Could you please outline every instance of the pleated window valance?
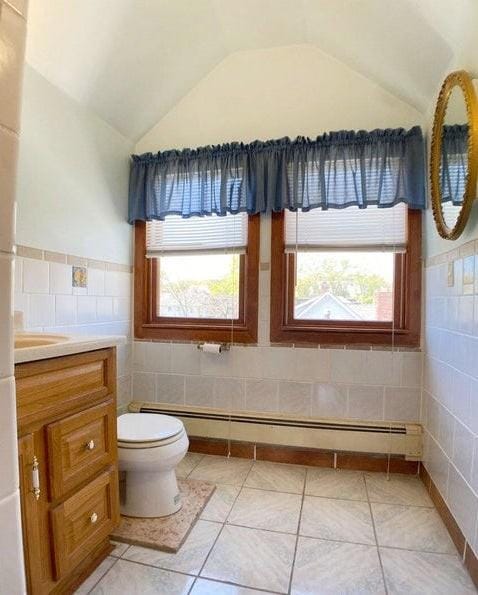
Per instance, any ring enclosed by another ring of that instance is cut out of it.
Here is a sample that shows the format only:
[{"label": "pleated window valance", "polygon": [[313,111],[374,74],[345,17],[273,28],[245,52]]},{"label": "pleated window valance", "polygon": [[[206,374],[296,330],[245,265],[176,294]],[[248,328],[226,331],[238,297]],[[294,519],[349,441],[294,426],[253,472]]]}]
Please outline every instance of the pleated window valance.
[{"label": "pleated window valance", "polygon": [[256,141],[250,144],[236,143],[152,154],[133,155],[131,163],[129,198],[129,222],[162,220],[170,214],[185,217],[245,212],[252,214],[286,210],[337,209],[353,206],[363,209],[371,205],[390,207],[402,202],[413,208],[426,209],[424,145],[420,126],[408,130],[400,129],[331,132],[318,137],[314,140],[300,137],[293,141],[287,138],[264,142]]},{"label": "pleated window valance", "polygon": [[447,202],[457,206],[462,205],[465,190],[468,167],[468,144],[469,128],[467,124],[459,124],[455,125],[445,125],[443,128],[441,157],[440,182],[443,203]]}]

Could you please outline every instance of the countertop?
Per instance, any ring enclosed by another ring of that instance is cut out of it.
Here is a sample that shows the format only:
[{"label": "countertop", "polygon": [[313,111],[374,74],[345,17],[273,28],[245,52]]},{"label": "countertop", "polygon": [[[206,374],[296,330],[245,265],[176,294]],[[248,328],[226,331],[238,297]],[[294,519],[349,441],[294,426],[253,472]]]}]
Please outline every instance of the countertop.
[{"label": "countertop", "polygon": [[126,336],[94,336],[68,335],[68,340],[59,343],[48,345],[22,348],[14,350],[14,360],[15,364],[40,360],[58,357],[91,351],[99,349],[122,345],[126,343]]}]

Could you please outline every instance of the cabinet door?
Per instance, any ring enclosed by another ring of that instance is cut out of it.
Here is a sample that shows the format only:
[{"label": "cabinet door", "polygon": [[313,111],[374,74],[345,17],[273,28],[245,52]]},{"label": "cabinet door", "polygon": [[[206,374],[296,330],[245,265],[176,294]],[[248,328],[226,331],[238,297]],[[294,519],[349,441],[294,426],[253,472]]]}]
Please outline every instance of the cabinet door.
[{"label": "cabinet door", "polygon": [[51,546],[48,506],[46,450],[42,431],[20,438],[18,443],[19,453],[20,488],[21,498],[24,550],[28,592],[33,595],[42,595],[50,592],[54,585],[50,552]]}]

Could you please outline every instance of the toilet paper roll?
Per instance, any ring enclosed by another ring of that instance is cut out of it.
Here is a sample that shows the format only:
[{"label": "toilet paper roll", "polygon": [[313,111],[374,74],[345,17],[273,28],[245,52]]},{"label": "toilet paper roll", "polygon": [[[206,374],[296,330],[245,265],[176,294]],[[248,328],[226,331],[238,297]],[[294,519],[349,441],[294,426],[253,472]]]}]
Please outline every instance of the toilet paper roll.
[{"label": "toilet paper roll", "polygon": [[203,343],[202,348],[203,352],[207,353],[216,354],[220,354],[222,351],[222,346],[221,344],[209,343]]}]

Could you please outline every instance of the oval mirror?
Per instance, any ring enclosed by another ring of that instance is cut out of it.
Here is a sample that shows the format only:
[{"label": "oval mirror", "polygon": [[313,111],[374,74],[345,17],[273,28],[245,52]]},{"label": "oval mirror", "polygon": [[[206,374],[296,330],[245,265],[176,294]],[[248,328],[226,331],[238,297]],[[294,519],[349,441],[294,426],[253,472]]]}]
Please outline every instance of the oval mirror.
[{"label": "oval mirror", "polygon": [[475,90],[470,76],[464,70],[449,74],[442,86],[437,103],[433,127],[430,172],[433,213],[438,232],[442,238],[453,240],[460,236],[467,223],[476,191],[478,147],[478,108]]}]

